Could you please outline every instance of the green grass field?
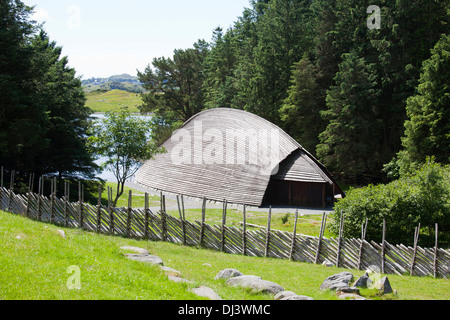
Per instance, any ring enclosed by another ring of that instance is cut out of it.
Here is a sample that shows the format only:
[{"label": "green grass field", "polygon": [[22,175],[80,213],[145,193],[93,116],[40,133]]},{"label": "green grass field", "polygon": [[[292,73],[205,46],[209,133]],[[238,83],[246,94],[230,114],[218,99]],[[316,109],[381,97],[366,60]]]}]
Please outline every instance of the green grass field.
[{"label": "green grass field", "polygon": [[90,108],[95,112],[103,113],[109,111],[120,111],[120,109],[126,106],[130,112],[139,112],[138,106],[142,105],[142,100],[140,94],[127,92],[115,89],[117,90],[106,91],[108,92],[96,91],[86,94],[87,99],[86,106]]},{"label": "green grass field", "polygon": [[[267,300],[271,297],[227,286],[223,280],[214,280],[215,275],[224,268],[235,268],[246,274],[257,275],[281,285],[287,290],[312,297],[316,300],[336,300],[334,293],[320,291],[319,286],[325,278],[345,269],[275,259],[259,258],[227,254],[214,251],[160,242],[141,241],[95,234],[75,229],[66,229],[34,221],[0,211],[0,299],[9,300],[111,300],[193,300],[199,298],[187,290],[192,286],[204,285],[211,287],[225,300]],[[431,299],[450,300],[450,280],[389,275],[392,287],[398,291],[397,295],[386,295],[382,299],[419,300]],[[165,265],[180,271],[183,277],[194,282],[194,285],[181,284],[172,282],[157,267],[126,259],[120,247],[127,245],[142,247],[162,258]],[[68,289],[72,275],[67,269],[72,266],[77,266],[80,271],[80,290]],[[369,290],[365,290],[363,294],[378,298]],[[356,276],[362,275],[363,271],[350,270]],[[58,234],[59,228],[66,233],[65,239]]]}]

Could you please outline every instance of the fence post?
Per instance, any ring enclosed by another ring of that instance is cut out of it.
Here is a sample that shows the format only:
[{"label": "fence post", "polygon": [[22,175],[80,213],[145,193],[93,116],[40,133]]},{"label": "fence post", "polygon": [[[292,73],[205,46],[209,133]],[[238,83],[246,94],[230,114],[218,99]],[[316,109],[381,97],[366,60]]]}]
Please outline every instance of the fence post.
[{"label": "fence post", "polygon": [[149,195],[146,191],[145,196],[145,201],[144,218],[144,239],[149,239]]},{"label": "fence post", "polygon": [[29,177],[29,181],[28,188],[31,193],[32,192],[34,184],[34,178],[35,174],[33,173],[32,174],[31,173]]},{"label": "fence post", "polygon": [[65,227],[68,227],[69,219],[69,208],[68,210],[70,199],[70,183],[69,181],[65,181],[64,190],[64,195],[65,193],[64,200],[64,211]]},{"label": "fence post", "polygon": [[38,194],[38,221],[41,221],[42,219],[42,207],[41,200],[42,202],[41,196],[42,198],[44,183],[43,185],[43,181],[44,179],[42,175],[39,179]]},{"label": "fence post", "polygon": [[78,189],[79,195],[79,223],[80,229],[83,229],[84,219],[83,201],[83,197],[84,185],[83,187],[81,181],[79,181],[79,185]]},{"label": "fence post", "polygon": [[418,226],[418,227],[415,228],[414,243],[414,248],[413,255],[410,268],[410,273],[411,277],[413,275],[415,263],[417,251],[417,247],[420,230],[420,222]]},{"label": "fence post", "polygon": [[358,270],[361,270],[362,260],[363,248],[366,234],[368,222],[368,220],[367,218],[364,224],[364,222],[362,223],[361,232],[361,242],[359,250],[358,263]]},{"label": "fence post", "polygon": [[326,221],[327,217],[325,212],[324,212],[322,217],[321,226],[319,234],[318,244],[317,247],[315,259],[314,263],[317,264],[319,260],[321,247],[322,243],[322,240],[326,224]]},{"label": "fence post", "polygon": [[52,180],[51,178],[51,215],[50,222],[53,223],[54,223],[55,213],[55,205],[56,187],[56,179],[55,176]]},{"label": "fence post", "polygon": [[272,212],[271,214],[272,208],[270,205],[269,209],[268,222],[266,234],[266,238],[265,253],[265,257],[268,257],[269,251],[270,240],[270,236],[271,230],[270,231],[271,223],[271,218]]},{"label": "fence post", "polygon": [[182,242],[184,246],[186,243],[186,236],[184,220],[184,215],[182,212],[180,202],[180,197],[181,196],[177,195],[177,202],[180,219],[180,221],[182,232]]},{"label": "fence post", "polygon": [[386,245],[385,241],[386,227],[386,221],[387,220],[383,219],[383,223],[382,240],[382,246],[381,269],[381,273],[384,274],[385,272],[385,251]]},{"label": "fence post", "polygon": [[435,244],[434,261],[433,265],[434,273],[434,278],[438,277],[437,276],[437,267],[438,259],[437,261],[438,255],[438,225],[436,222],[435,227]]},{"label": "fence post", "polygon": [[27,203],[25,215],[27,217],[29,217],[30,213],[31,199],[31,192],[30,190],[27,194]]},{"label": "fence post", "polygon": [[243,227],[242,242],[243,246],[242,255],[246,256],[246,206],[244,203],[243,208]]},{"label": "fence post", "polygon": [[225,227],[226,223],[227,207],[227,200],[224,200],[223,205],[222,223],[221,244],[221,251],[223,252],[225,249],[225,231],[226,233]]},{"label": "fence post", "polygon": [[10,212],[11,212],[11,206],[13,194],[14,186],[15,171],[13,170],[11,171],[10,182],[10,187],[9,191],[8,204],[7,211]]},{"label": "fence post", "polygon": [[297,227],[298,213],[298,209],[296,209],[295,218],[293,234],[292,239],[290,254],[290,256],[289,260],[292,261],[293,259],[294,251],[296,240],[296,231]]},{"label": "fence post", "polygon": [[340,263],[340,258],[342,242],[343,233],[344,219],[343,210],[341,210],[340,222],[340,226],[338,242],[338,247],[336,261],[336,266],[339,267]]},{"label": "fence post", "polygon": [[100,233],[101,229],[101,209],[102,191],[102,187],[103,186],[99,185],[98,194],[97,212],[97,233]]},{"label": "fence post", "polygon": [[200,229],[199,240],[199,245],[202,246],[203,246],[204,234],[205,227],[206,211],[206,199],[207,198],[203,197],[202,210],[202,217]]},{"label": "fence post", "polygon": [[128,199],[127,216],[127,237],[131,237],[131,230],[132,212],[132,191],[130,188],[129,193]]},{"label": "fence post", "polygon": [[161,225],[162,223],[161,233],[162,241],[164,241],[165,242],[167,238],[166,237],[167,233],[166,220],[166,208],[165,199],[165,195],[162,195],[161,204]]},{"label": "fence post", "polygon": [[115,234],[114,221],[114,208],[112,208],[112,188],[108,186],[108,209],[109,219],[110,225],[109,223],[110,234],[113,235]]}]

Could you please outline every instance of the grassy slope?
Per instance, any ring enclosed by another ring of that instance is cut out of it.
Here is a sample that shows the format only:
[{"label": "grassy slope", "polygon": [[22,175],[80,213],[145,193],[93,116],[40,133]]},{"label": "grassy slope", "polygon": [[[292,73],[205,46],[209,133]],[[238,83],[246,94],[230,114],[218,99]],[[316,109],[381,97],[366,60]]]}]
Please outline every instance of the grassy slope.
[{"label": "grassy slope", "polygon": [[124,105],[128,107],[130,112],[139,112],[137,107],[142,104],[142,101],[140,95],[135,93],[132,93],[120,90],[113,90],[106,92],[101,92],[97,91],[86,94],[87,99],[86,106],[90,108],[95,112],[119,111]]},{"label": "grassy slope", "polygon": [[[124,257],[120,247],[126,245],[140,246],[161,257],[166,265],[182,272],[183,276],[198,285],[202,284],[213,288],[226,300],[269,299],[263,295],[255,295],[240,289],[227,287],[223,281],[213,279],[220,269],[235,267],[245,274],[253,274],[275,282],[292,291],[319,299],[336,299],[333,294],[318,289],[322,281],[328,276],[345,270],[309,264],[273,259],[247,257],[159,242],[140,241],[94,234],[78,230],[60,228],[44,224],[6,213],[0,211],[0,299],[112,299],[189,300],[198,298],[186,290],[189,286],[171,282],[157,268],[140,262],[130,261]],[[450,299],[450,282],[445,279],[419,278],[415,277],[388,275],[394,289],[398,290],[398,299]],[[68,290],[66,284],[68,279],[67,268],[75,264],[81,268],[81,290]],[[66,239],[58,235],[57,229],[65,230]],[[362,275],[361,271],[351,270],[355,276]]]}]

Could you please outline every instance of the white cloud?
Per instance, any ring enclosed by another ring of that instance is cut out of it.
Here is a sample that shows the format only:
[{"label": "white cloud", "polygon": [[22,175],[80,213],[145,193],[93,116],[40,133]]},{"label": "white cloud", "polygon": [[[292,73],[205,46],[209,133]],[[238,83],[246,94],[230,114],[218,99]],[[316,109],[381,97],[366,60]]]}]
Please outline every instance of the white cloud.
[{"label": "white cloud", "polygon": [[49,20],[49,12],[46,10],[42,8],[36,8],[32,16],[32,19],[40,23],[45,22]]}]

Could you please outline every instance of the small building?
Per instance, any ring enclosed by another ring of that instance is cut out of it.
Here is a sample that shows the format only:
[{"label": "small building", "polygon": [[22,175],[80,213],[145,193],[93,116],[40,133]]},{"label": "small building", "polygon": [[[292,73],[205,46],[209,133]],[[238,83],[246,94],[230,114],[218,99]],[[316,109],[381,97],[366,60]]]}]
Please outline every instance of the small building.
[{"label": "small building", "polygon": [[162,145],[166,151],[145,162],[136,174],[135,181],[140,185],[150,189],[197,198],[253,206],[282,206],[325,207],[332,204],[335,198],[344,196],[343,192],[326,168],[296,141],[276,125],[258,116],[241,110],[225,108],[205,110],[191,118]]}]

